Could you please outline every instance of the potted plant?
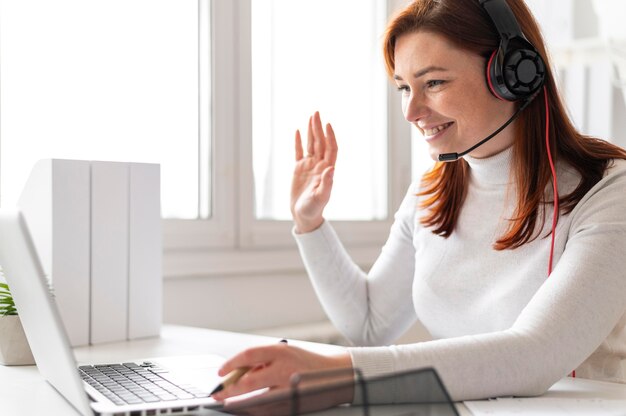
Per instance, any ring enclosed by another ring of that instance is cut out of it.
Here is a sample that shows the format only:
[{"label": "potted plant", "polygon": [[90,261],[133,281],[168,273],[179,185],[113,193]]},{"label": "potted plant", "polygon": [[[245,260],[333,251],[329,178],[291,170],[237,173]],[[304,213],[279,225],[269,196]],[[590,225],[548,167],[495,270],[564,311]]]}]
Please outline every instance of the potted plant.
[{"label": "potted plant", "polygon": [[16,309],[9,287],[6,283],[0,283],[0,364],[5,365],[30,365],[35,364],[35,362]]}]

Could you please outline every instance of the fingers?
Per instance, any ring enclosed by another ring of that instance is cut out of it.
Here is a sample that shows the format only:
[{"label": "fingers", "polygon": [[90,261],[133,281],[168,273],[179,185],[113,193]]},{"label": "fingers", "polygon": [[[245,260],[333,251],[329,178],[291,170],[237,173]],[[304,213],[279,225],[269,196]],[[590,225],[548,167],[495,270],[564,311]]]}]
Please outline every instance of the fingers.
[{"label": "fingers", "polygon": [[216,400],[222,400],[226,398],[267,387],[279,386],[287,378],[280,371],[281,366],[276,366],[275,362],[279,357],[283,357],[288,354],[287,346],[283,344],[252,348],[246,350],[230,359],[219,369],[218,374],[223,377],[233,372],[243,368],[251,368],[244,375],[232,384],[229,383],[223,390],[213,395]]},{"label": "fingers", "polygon": [[318,160],[326,159],[327,160],[336,160],[337,147],[334,132],[329,124],[326,125],[326,134],[323,129],[319,112],[315,112],[314,115],[309,118],[309,123],[307,131],[307,157],[313,157]]},{"label": "fingers", "polygon": [[324,158],[329,164],[333,167],[336,161],[338,148],[337,143],[335,137],[334,130],[329,122],[326,126],[326,144],[325,149]]},{"label": "fingers", "polygon": [[[352,362],[350,356],[347,352],[336,356],[326,356],[310,352],[297,347],[282,344],[269,346],[252,348],[242,352],[226,362],[220,370],[218,374],[223,375],[235,368],[249,367],[252,369],[247,372],[236,382],[226,384],[223,390],[211,396],[218,401],[222,401],[231,397],[266,388],[273,390],[288,388],[291,384],[291,379],[294,373],[304,373],[314,370],[329,370],[335,368],[352,368]],[[324,177],[330,175],[332,171],[332,166],[324,171]],[[350,371],[348,379],[352,380],[352,375]]]},{"label": "fingers", "polygon": [[302,141],[301,137],[300,132],[299,130],[296,130],[295,139],[295,160],[298,161],[302,159],[303,157]]},{"label": "fingers", "polygon": [[326,139],[324,133],[319,112],[315,112],[313,116],[313,126],[314,148],[314,156],[318,159],[322,159],[324,155],[325,143]]},{"label": "fingers", "polygon": [[307,156],[310,156],[314,154],[314,143],[313,122],[313,116],[310,116],[307,131]]},{"label": "fingers", "polygon": [[278,386],[284,387],[284,379],[288,380],[288,377],[281,377],[281,373],[272,366],[266,367],[259,367],[248,372],[236,382],[213,396],[217,400],[221,400],[225,398],[239,395],[268,387],[272,388]]},{"label": "fingers", "polygon": [[265,365],[273,361],[276,357],[278,351],[282,351],[285,346],[281,344],[276,344],[278,345],[265,346],[250,348],[236,355],[224,363],[218,372],[218,375],[223,376],[240,367],[248,367],[255,368],[261,365]]}]

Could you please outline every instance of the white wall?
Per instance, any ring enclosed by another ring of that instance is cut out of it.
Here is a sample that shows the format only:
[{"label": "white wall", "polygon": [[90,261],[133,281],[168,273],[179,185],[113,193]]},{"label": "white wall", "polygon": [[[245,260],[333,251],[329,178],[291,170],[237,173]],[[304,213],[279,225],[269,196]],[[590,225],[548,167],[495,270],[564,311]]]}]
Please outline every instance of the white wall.
[{"label": "white wall", "polygon": [[[575,125],[581,132],[608,140],[626,148],[626,113],[623,90],[617,86],[616,74],[608,52],[607,45],[601,34],[602,28],[606,29],[606,22],[600,22],[593,6],[592,0],[562,0],[551,2],[540,0],[526,0],[540,24],[552,59],[558,71],[557,77],[568,108]],[[611,0],[598,0],[608,4]]]},{"label": "white wall", "polygon": [[306,275],[302,273],[279,273],[251,275],[236,274],[224,276],[199,276],[165,279],[165,317],[168,322],[220,329],[239,331],[247,331],[280,326],[289,326],[306,322],[316,322],[325,320],[325,316],[318,302]]},{"label": "white wall", "polygon": [[[292,249],[286,249],[280,254],[259,253],[237,256],[240,260],[239,266],[225,255],[216,255],[215,262],[219,264],[211,274],[197,273],[192,269],[182,271],[176,264],[176,254],[166,253],[165,260],[164,300],[164,322],[185,325],[236,331],[250,332],[290,338],[327,341],[345,344],[345,340],[332,328],[316,296],[296,251]],[[427,332],[418,324],[397,342],[403,343],[430,338]],[[379,249],[351,249],[354,258],[376,259]],[[365,270],[371,266],[367,261],[361,261],[361,265]]]}]

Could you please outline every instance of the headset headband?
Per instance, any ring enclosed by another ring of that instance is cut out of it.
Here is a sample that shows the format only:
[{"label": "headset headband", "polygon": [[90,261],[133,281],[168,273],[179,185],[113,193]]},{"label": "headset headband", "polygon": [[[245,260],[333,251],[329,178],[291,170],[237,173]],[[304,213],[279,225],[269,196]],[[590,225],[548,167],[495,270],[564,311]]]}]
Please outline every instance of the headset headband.
[{"label": "headset headband", "polygon": [[502,41],[508,41],[513,38],[517,37],[526,39],[512,11],[505,0],[479,0],[479,2],[491,19],[499,33],[500,37]]}]

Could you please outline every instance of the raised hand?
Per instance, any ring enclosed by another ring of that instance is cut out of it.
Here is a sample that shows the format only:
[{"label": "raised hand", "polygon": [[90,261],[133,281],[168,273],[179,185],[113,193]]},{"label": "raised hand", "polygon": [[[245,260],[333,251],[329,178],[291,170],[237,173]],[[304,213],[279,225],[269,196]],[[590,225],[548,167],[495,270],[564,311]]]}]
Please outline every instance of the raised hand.
[{"label": "raised hand", "polygon": [[330,198],[333,181],[334,168],[337,155],[337,145],[333,129],[329,123],[323,130],[319,112],[316,112],[309,120],[307,132],[307,154],[304,156],[300,132],[296,130],[295,141],[295,151],[296,161],[291,190],[291,210],[296,226],[296,232],[303,233],[313,231],[324,222],[323,211]]}]

